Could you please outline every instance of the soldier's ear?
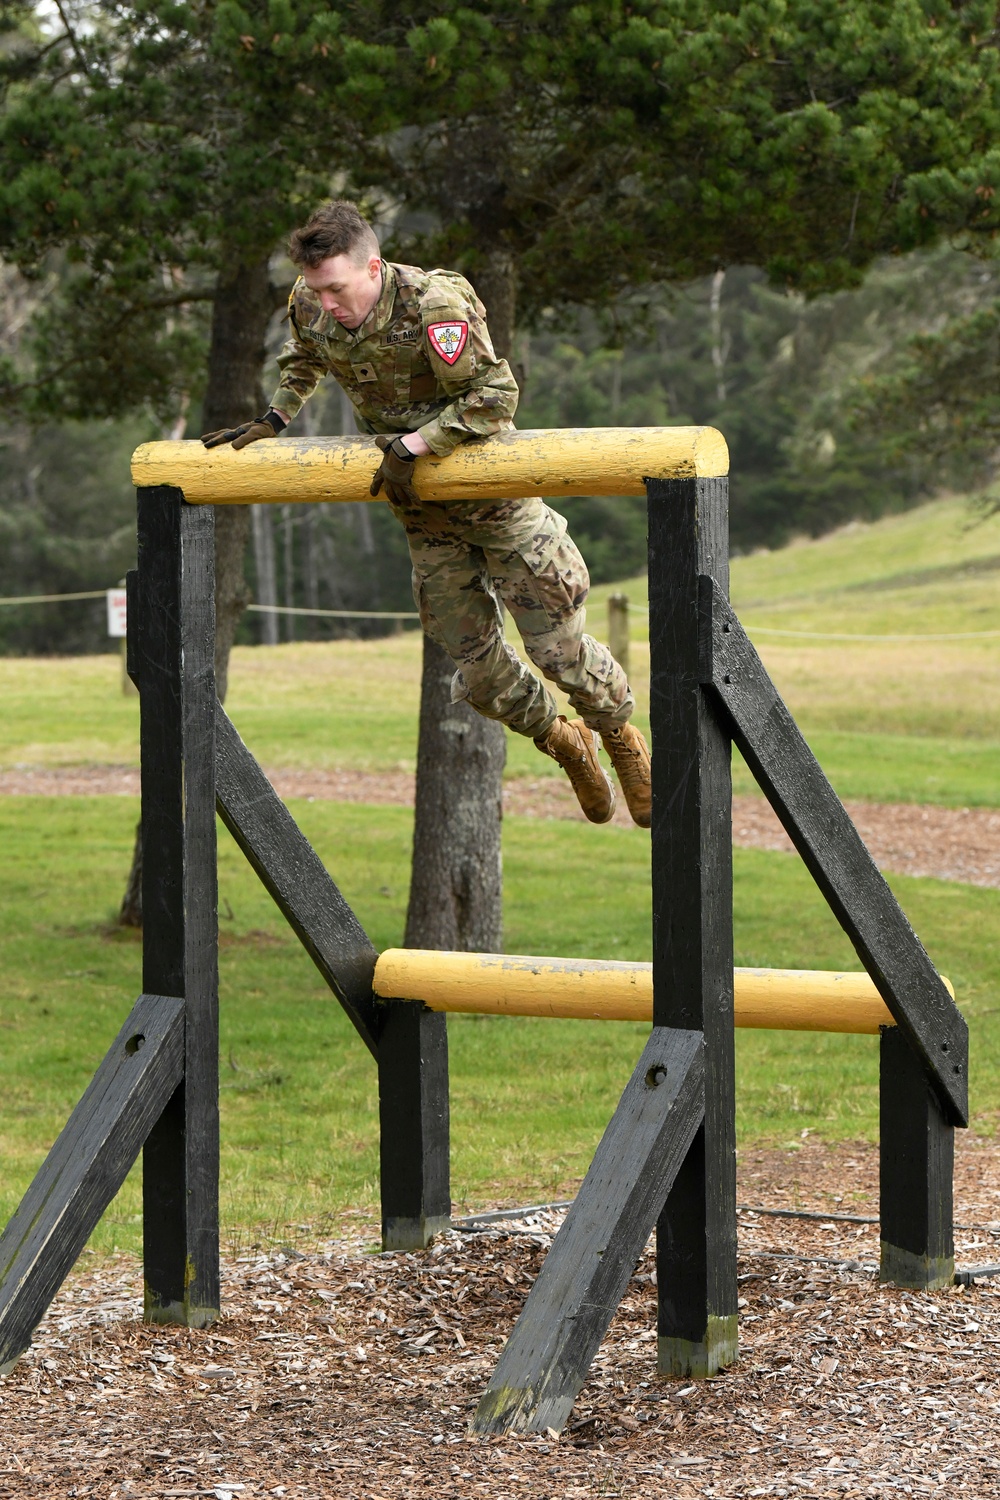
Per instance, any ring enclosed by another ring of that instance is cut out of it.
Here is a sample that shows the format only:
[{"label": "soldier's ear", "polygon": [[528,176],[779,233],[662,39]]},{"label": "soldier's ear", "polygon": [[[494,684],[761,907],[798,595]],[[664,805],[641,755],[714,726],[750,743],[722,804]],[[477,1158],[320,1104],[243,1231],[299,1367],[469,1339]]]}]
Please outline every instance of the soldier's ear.
[{"label": "soldier's ear", "polygon": [[370,278],[374,280],[381,275],[381,270],[382,262],[380,256],[374,255],[368,260],[368,271]]}]

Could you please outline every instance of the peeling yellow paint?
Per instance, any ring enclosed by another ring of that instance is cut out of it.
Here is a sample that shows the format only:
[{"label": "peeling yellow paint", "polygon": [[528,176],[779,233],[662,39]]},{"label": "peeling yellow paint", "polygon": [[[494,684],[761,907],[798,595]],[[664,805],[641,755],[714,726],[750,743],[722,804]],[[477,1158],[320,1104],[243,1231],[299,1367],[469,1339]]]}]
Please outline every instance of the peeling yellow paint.
[{"label": "peeling yellow paint", "polygon": [[[652,1022],[652,965],[606,961],[392,949],[382,952],[375,970],[374,989],[377,996],[421,1001],[433,1011]],[[737,1027],[877,1034],[881,1027],[896,1024],[867,973],[754,969],[735,969],[735,1023]]]},{"label": "peeling yellow paint", "polygon": [[[649,427],[514,431],[462,444],[446,458],[430,456],[416,460],[413,482],[422,500],[442,502],[539,495],[546,496],[643,494],[645,478],[719,477],[728,474],[728,450],[722,434],[710,427]],[[381,456],[372,437],[350,436],[331,438],[302,438],[259,441],[236,453],[229,445],[207,450],[199,441],[155,442],[141,445],[132,456],[132,477],[136,486],[173,486],[180,489],[188,502],[226,504],[368,500],[370,483]]]}]

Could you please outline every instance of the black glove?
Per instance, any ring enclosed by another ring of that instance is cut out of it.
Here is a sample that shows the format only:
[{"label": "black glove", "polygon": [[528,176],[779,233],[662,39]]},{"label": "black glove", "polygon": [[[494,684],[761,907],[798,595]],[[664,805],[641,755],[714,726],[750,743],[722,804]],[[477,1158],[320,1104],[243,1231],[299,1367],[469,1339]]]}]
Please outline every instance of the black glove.
[{"label": "black glove", "polygon": [[222,429],[202,435],[201,440],[206,448],[210,449],[230,442],[234,450],[239,450],[258,440],[276,436],[289,424],[271,408],[260,417],[232,429]]},{"label": "black glove", "polygon": [[416,456],[406,447],[401,438],[382,435],[376,437],[376,442],[383,454],[381,463],[375,474],[370,487],[370,495],[377,496],[384,484],[386,499],[397,504],[418,502],[419,498],[413,486],[413,467]]}]

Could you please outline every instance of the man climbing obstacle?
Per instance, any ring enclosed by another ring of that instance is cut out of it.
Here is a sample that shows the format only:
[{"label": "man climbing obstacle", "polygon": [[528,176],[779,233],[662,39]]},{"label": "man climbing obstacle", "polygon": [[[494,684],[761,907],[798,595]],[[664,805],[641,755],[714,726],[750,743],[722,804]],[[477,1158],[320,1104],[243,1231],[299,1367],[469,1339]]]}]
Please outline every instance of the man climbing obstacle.
[{"label": "man climbing obstacle", "polygon": [[[284,431],[325,374],[332,374],[353,402],[359,431],[374,434],[383,457],[371,484],[371,495],[383,493],[406,532],[413,569],[414,592],[423,628],[457,665],[451,694],[533,741],[566,771],[587,819],[605,824],[614,814],[615,791],[598,758],[598,735],[612,762],[633,820],[645,828],[651,821],[650,757],[644,737],[629,722],[635,703],[624,673],[607,648],[584,632],[589,576],[583,558],[567,532],[566,520],[537,497],[439,504],[420,500],[413,485],[414,460],[425,454],[448,455],[458,444],[511,429],[519,392],[508,363],[494,353],[482,304],[461,274],[384,262],[375,233],[353,203],[327,203],[289,237],[289,255],[301,272],[287,304],[292,333],[277,361],[282,375],[268,410],[254,422],[204,435],[206,448],[230,442],[235,450]],[[503,638],[501,599],[517,624],[528,656],[542,676],[559,685],[580,717],[567,722],[549,690]]]}]

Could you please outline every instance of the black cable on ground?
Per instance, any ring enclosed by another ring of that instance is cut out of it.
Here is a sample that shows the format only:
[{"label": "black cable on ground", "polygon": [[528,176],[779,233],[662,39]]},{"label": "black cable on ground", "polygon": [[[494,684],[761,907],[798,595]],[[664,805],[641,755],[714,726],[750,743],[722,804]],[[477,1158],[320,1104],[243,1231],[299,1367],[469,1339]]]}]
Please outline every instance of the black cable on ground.
[{"label": "black cable on ground", "polygon": [[452,1228],[459,1230],[474,1230],[481,1225],[532,1217],[539,1213],[563,1210],[571,1207],[574,1200],[563,1200],[554,1202],[512,1209],[504,1209],[477,1214],[461,1219],[452,1219]]},{"label": "black cable on ground", "polygon": [[[737,1205],[737,1213],[750,1213],[773,1217],[783,1217],[807,1220],[842,1222],[856,1224],[876,1224],[880,1222],[878,1216],[856,1216],[839,1213],[821,1213],[814,1211],[768,1208],[756,1206]],[[952,1226],[958,1230],[995,1234],[1000,1234],[1000,1225],[970,1225],[957,1223]]]},{"label": "black cable on ground", "polygon": [[879,1224],[878,1216],[857,1216],[839,1213],[824,1214],[813,1211],[768,1208],[745,1205],[737,1205],[737,1213],[757,1214],[772,1217],[782,1217],[809,1220],[841,1222],[855,1224]]},{"label": "black cable on ground", "polygon": [[[544,1212],[552,1212],[570,1208],[574,1200],[561,1200],[548,1203],[491,1211],[452,1221],[452,1228],[465,1232],[475,1232],[482,1226],[488,1226],[510,1220],[525,1219]],[[766,1208],[739,1204],[736,1212],[741,1213],[824,1222],[839,1222],[863,1225],[879,1224],[877,1216],[857,1216],[838,1213],[823,1214],[813,1211]],[[746,1256],[819,1265],[831,1268],[878,1273],[878,1266],[852,1259],[840,1260],[831,1258],[762,1251],[748,1251]],[[990,1264],[955,1271],[953,1285],[972,1286],[977,1279],[1000,1276],[1000,1264]],[[996,1234],[996,1228],[989,1226],[956,1224],[955,1229]]]}]

